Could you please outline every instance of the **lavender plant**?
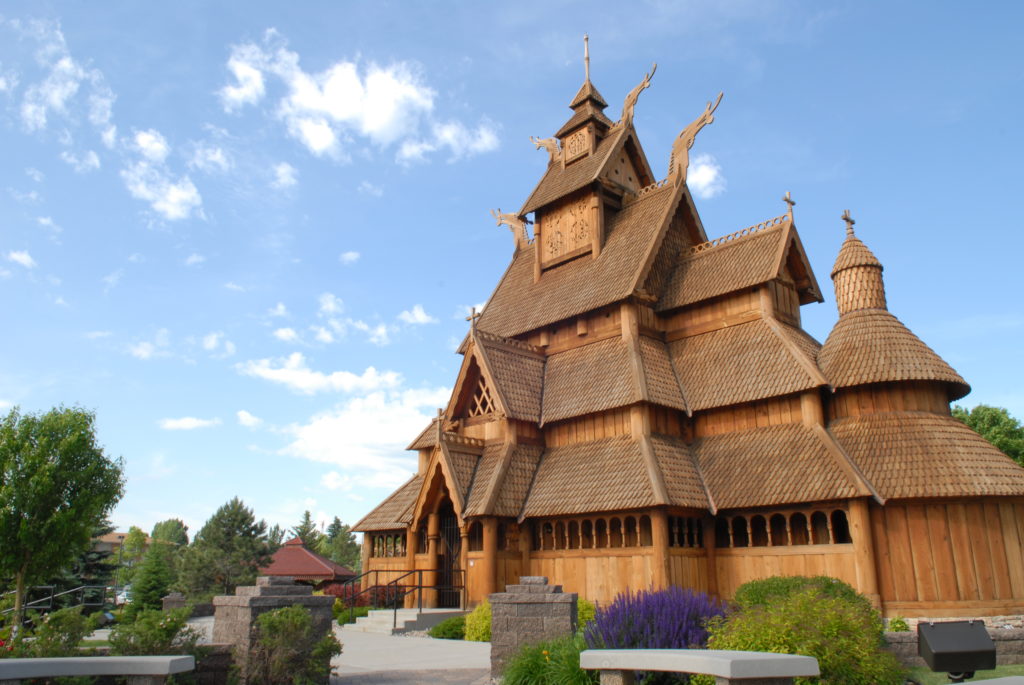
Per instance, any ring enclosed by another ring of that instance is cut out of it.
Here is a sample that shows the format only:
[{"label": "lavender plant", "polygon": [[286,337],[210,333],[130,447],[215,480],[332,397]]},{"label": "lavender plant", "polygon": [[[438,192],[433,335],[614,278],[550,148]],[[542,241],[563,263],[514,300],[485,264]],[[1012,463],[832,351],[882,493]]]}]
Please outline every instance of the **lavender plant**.
[{"label": "lavender plant", "polygon": [[609,605],[598,608],[594,620],[584,629],[584,637],[589,648],[596,649],[663,649],[700,648],[706,645],[708,634],[705,625],[709,618],[725,615],[725,605],[707,596],[678,586],[671,586],[664,590],[620,594]]}]

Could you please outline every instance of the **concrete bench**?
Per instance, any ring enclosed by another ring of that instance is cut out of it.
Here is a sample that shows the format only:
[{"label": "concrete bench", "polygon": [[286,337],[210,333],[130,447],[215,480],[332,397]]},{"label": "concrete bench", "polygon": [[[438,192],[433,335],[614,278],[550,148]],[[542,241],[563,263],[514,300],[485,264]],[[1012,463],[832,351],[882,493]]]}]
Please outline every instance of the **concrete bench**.
[{"label": "concrete bench", "polygon": [[601,671],[601,685],[634,685],[634,671],[661,671],[681,673],[714,675],[718,685],[775,685],[792,684],[795,677],[812,677],[820,675],[817,659],[808,656],[755,652],[716,650],[652,649],[627,649],[623,650],[584,650],[580,656],[581,669]]},{"label": "concrete bench", "polygon": [[0,659],[0,685],[18,685],[22,679],[80,676],[127,676],[128,685],[159,685],[165,682],[169,675],[195,670],[195,659],[191,656],[120,656],[114,657],[20,658]]}]

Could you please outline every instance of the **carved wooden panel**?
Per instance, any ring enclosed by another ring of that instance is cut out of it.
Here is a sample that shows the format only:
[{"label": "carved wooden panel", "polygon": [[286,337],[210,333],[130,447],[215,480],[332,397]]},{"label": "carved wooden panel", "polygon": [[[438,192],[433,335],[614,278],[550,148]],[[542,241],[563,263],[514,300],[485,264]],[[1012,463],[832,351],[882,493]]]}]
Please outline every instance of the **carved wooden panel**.
[{"label": "carved wooden panel", "polygon": [[566,164],[590,152],[591,145],[589,129],[585,127],[567,137],[563,145]]},{"label": "carved wooden panel", "polygon": [[566,203],[543,216],[541,233],[542,267],[549,266],[591,249],[594,226],[594,217],[590,207],[591,198],[586,195]]},{"label": "carved wooden panel", "polygon": [[637,179],[637,174],[631,162],[628,158],[625,152],[621,152],[615,160],[606,175],[607,179],[634,192],[640,190],[640,185]]}]

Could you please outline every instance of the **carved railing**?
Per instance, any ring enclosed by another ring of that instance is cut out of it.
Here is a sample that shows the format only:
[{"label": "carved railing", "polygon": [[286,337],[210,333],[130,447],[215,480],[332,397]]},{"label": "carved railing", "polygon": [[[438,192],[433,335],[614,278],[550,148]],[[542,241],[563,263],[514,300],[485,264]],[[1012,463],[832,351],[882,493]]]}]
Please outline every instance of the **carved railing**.
[{"label": "carved railing", "polygon": [[730,243],[737,240],[765,230],[781,224],[789,219],[789,214],[773,218],[724,236],[693,246],[689,250],[689,255],[699,254],[710,249]]}]

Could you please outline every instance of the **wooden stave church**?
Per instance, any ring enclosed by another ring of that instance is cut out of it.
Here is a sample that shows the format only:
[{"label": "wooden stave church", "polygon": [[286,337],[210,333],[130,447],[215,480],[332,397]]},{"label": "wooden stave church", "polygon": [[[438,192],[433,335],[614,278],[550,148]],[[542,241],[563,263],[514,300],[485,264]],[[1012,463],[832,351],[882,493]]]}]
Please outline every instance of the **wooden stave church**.
[{"label": "wooden stave church", "polygon": [[[1024,470],[950,415],[950,404],[971,390],[963,378],[887,310],[881,263],[856,235],[847,212],[847,234],[831,272],[840,317],[823,346],[801,329],[800,306],[824,300],[796,229],[791,200],[784,215],[709,241],[686,183],[688,152],[701,128],[714,120],[712,105],[676,139],[667,179],[656,183],[632,123],[633,106],[652,74],[628,95],[618,123],[604,115],[607,104],[589,79],[590,70],[569,107],[574,112],[552,139],[534,142],[549,152],[548,168],[518,214],[496,216],[512,229],[516,253],[481,315],[472,317],[469,333],[458,351],[464,357],[450,402],[408,448],[418,452],[418,472],[353,527],[363,533],[364,586],[422,569],[426,584],[465,585],[465,593],[423,591],[426,605],[474,604],[524,575],[541,575],[593,601],[609,601],[620,591],[677,584],[728,598],[742,582],[771,575],[831,575],[849,582],[889,616],[942,617],[1024,614]],[[534,215],[532,239],[525,224]]]}]

